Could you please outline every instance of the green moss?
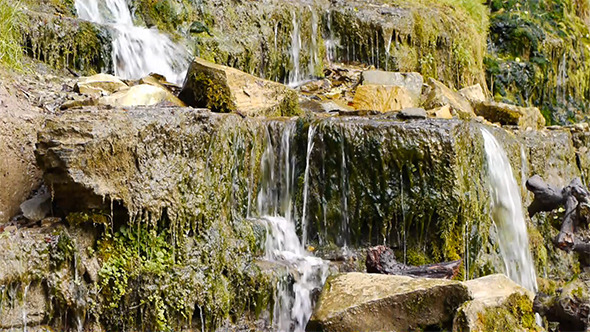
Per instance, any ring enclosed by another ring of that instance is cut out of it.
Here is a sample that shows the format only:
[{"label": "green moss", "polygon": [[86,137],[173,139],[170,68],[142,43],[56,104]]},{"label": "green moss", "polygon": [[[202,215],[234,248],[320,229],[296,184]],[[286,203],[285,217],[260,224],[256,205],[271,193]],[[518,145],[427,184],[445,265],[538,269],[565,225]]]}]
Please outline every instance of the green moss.
[{"label": "green moss", "polygon": [[511,332],[534,331],[539,331],[540,327],[536,325],[534,313],[532,309],[532,302],[526,295],[516,294],[512,294],[501,307],[495,307],[486,309],[484,312],[478,314],[478,319],[484,331],[502,331]]},{"label": "green moss", "polygon": [[28,16],[28,21],[21,26],[22,39],[23,46],[29,56],[35,59],[40,60],[56,68],[71,68],[86,74],[92,74],[111,68],[110,41],[110,35],[106,29],[92,24],[91,23],[33,13]]}]

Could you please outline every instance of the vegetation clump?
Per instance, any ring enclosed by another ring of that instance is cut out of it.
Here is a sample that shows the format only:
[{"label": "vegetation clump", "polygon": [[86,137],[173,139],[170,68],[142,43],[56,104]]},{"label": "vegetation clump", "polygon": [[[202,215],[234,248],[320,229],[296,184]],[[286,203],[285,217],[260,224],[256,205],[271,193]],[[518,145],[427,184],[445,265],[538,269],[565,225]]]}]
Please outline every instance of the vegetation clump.
[{"label": "vegetation clump", "polygon": [[588,110],[590,93],[590,59],[588,52],[590,46],[589,31],[586,23],[589,19],[588,2],[584,0],[551,0],[545,1],[495,0],[490,2],[491,14],[489,54],[485,60],[488,85],[496,99],[524,106],[538,106],[549,124],[558,123],[563,124],[584,119],[583,113]]},{"label": "vegetation clump", "polygon": [[0,63],[10,69],[17,70],[23,70],[23,65],[22,60],[24,54],[20,42],[20,33],[19,28],[23,21],[23,15],[19,2],[12,2],[8,0],[0,0]]}]

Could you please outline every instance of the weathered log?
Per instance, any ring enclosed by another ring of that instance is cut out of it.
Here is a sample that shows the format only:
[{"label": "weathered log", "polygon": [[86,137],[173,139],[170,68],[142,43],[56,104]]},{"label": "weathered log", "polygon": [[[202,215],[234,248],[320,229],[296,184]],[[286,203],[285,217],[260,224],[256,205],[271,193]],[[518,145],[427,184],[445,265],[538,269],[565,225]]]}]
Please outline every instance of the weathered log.
[{"label": "weathered log", "polygon": [[431,278],[454,278],[458,273],[462,260],[430,264],[419,266],[409,266],[396,261],[394,252],[391,248],[384,246],[378,246],[367,249],[366,268],[368,273],[376,273],[396,275],[402,275]]},{"label": "weathered log", "polygon": [[559,248],[566,251],[576,250],[577,251],[585,250],[585,246],[580,244],[576,247],[575,231],[580,221],[580,214],[579,203],[587,204],[589,194],[587,189],[583,185],[580,179],[576,178],[571,181],[569,185],[561,189],[545,183],[540,176],[536,175],[527,180],[526,186],[528,190],[534,194],[533,202],[528,207],[529,214],[532,218],[537,212],[546,211],[551,211],[562,206],[566,208],[563,222],[561,226],[560,232],[554,240],[555,245]]},{"label": "weathered log", "polygon": [[526,181],[526,188],[534,194],[534,201],[528,206],[528,211],[531,218],[538,212],[545,212],[554,210],[565,204],[566,198],[562,188],[561,190],[549,184],[545,183],[539,175],[535,175]]}]

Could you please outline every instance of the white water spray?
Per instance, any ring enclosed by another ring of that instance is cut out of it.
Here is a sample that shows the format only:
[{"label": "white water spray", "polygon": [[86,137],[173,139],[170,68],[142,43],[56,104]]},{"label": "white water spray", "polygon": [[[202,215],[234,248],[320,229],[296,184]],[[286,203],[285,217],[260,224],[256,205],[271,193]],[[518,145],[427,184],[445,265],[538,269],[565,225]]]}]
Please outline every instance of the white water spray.
[{"label": "white water spray", "polygon": [[138,79],[153,72],[163,75],[170,81],[179,84],[183,82],[188,66],[189,54],[183,47],[171,41],[169,37],[161,33],[156,29],[149,29],[142,27],[134,26],[131,13],[125,0],[76,0],[75,5],[78,15],[81,19],[96,23],[109,25],[115,30],[112,43],[112,57],[114,65],[115,75],[127,79]]},{"label": "white water spray", "polygon": [[493,135],[486,128],[481,128],[483,136],[489,176],[491,197],[491,212],[493,221],[496,226],[499,236],[498,240],[506,274],[513,280],[527,289],[536,294],[537,286],[535,268],[530,253],[526,223],[524,218],[519,187],[513,175],[507,155]]}]

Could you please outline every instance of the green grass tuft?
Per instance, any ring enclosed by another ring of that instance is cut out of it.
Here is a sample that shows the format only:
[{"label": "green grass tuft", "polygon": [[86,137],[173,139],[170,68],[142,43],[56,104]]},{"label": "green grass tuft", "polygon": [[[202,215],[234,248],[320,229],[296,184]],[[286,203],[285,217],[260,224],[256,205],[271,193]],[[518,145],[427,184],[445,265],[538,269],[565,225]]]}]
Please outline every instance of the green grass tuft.
[{"label": "green grass tuft", "polygon": [[23,70],[23,51],[20,44],[20,35],[18,28],[22,19],[22,12],[19,2],[11,2],[8,0],[0,0],[0,64],[5,66],[9,69],[18,70]]}]

